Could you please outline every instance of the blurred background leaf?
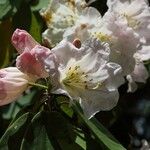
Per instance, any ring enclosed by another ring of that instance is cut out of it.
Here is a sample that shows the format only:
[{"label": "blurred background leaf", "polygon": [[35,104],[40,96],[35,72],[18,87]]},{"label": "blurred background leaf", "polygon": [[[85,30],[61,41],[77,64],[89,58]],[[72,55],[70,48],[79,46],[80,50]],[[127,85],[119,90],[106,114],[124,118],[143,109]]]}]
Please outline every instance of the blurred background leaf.
[{"label": "blurred background leaf", "polygon": [[19,118],[12,124],[9,126],[5,133],[0,140],[0,149],[7,149],[5,150],[9,149],[8,144],[9,137],[16,133],[23,125],[26,121],[29,113],[27,113],[23,115]]},{"label": "blurred background leaf", "polygon": [[34,0],[33,2],[33,0],[30,2],[32,11],[38,11],[44,8],[45,7],[47,7],[50,2],[50,0]]},{"label": "blurred background leaf", "polygon": [[16,114],[23,108],[29,105],[33,100],[35,96],[36,96],[37,99],[37,97],[36,93],[38,92],[34,90],[31,90],[29,91],[22,96],[21,95],[19,99],[18,97],[18,100],[10,104],[3,107],[2,112],[3,110],[2,116],[3,118],[9,120],[15,118]]},{"label": "blurred background leaf", "polygon": [[11,0],[1,0],[0,3],[0,20],[4,19],[4,18],[10,14],[11,14],[13,9],[11,4],[10,1]]},{"label": "blurred background leaf", "polygon": [[9,20],[6,20],[0,23],[0,68],[1,68],[5,67],[9,65],[10,58],[12,57],[13,53],[11,42],[11,37],[13,32],[12,29],[12,23],[11,19],[7,19]]}]

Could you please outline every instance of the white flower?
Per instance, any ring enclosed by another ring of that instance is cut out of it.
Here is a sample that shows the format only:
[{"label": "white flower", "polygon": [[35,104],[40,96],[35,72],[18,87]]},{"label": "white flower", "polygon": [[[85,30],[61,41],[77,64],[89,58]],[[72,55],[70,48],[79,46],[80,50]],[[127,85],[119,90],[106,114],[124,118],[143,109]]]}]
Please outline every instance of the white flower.
[{"label": "white flower", "polygon": [[83,0],[52,0],[49,5],[47,9],[44,9],[40,12],[42,16],[45,20],[47,24],[48,28],[43,34],[43,38],[49,45],[53,47],[54,46],[59,42],[62,40],[64,31],[65,31],[67,27],[70,27],[74,25],[77,18],[79,17],[80,13],[85,6],[86,8],[86,2]]},{"label": "white flower", "polygon": [[[137,53],[144,54],[142,53],[147,54],[147,58],[145,59],[150,59],[150,52],[149,48],[150,42],[150,8],[147,0],[131,0],[133,1],[128,0],[124,1],[125,0],[108,0],[107,3],[107,4],[109,8],[108,13],[115,13],[117,16],[121,16],[127,22],[128,26],[132,28],[138,35],[139,33],[141,44],[143,44],[139,46],[138,51]],[[142,58],[144,61],[145,57],[144,55],[143,59],[141,54],[141,58]]]},{"label": "white flower", "polygon": [[[134,56],[136,64],[133,72],[128,74],[127,78],[129,82],[129,87],[128,91],[135,91],[137,87],[137,86],[135,82],[140,82],[145,83],[146,79],[148,78],[148,74],[146,69],[143,64],[142,61],[146,61],[150,59],[150,45],[149,47],[150,41],[150,10],[149,5],[147,0],[131,0],[133,1],[128,0],[124,1],[125,0],[108,0],[107,3],[108,7],[109,7],[108,11],[105,16],[106,18],[112,14],[113,14],[117,17],[120,18],[126,22],[129,28],[133,29],[134,32],[139,35],[140,41],[136,49]],[[108,20],[110,19],[109,17]]]},{"label": "white flower", "polygon": [[150,9],[147,0],[125,0],[127,1],[121,0],[108,0],[107,3],[107,4],[109,8],[108,12],[111,13],[115,13],[123,17],[127,22],[129,27],[130,27],[136,31],[140,36],[145,38],[145,39],[149,38],[148,39],[150,38],[149,34],[150,36]]},{"label": "white flower", "polygon": [[84,9],[83,13],[76,22],[76,23],[73,27],[69,28],[67,28],[65,32],[63,37],[72,42],[75,38],[79,38],[81,41],[81,43],[92,37],[98,38],[101,42],[105,42],[109,44],[111,52],[110,53],[110,60],[122,66],[124,76],[131,73],[134,69],[135,65],[135,60],[133,56],[137,50],[137,48],[140,42],[140,38],[139,38],[138,34],[136,34],[132,28],[128,27],[128,25],[126,21],[121,17],[123,16],[117,16],[113,13],[106,13],[104,17],[102,19],[100,14],[96,9],[89,7]]},{"label": "white flower", "polygon": [[108,43],[110,46],[110,51],[111,49],[110,56],[110,60],[113,62],[117,63],[122,66],[124,76],[131,73],[134,69],[135,65],[135,60],[133,57],[137,49],[137,47],[140,41],[139,42],[139,37],[132,29],[128,27],[127,23],[120,17],[118,17],[113,13],[106,13],[101,22],[101,24],[95,28],[94,28],[90,31],[92,35],[93,36],[99,39],[100,41]]},{"label": "white flower", "polygon": [[0,106],[5,105],[12,102],[25,91],[28,87],[28,82],[35,82],[36,79],[34,78],[32,78],[28,76],[20,71],[15,67],[10,67],[2,69],[0,71]]},{"label": "white flower", "polygon": [[[71,41],[74,37],[82,36],[82,33],[80,33],[80,30],[82,30],[82,32],[86,32],[86,30],[90,28],[98,21],[98,17],[101,17],[100,13],[94,8],[90,7],[87,7],[88,5],[94,1],[95,0],[91,0],[87,3],[83,0],[52,0],[50,4],[46,10],[41,10],[41,14],[46,21],[48,28],[43,34],[43,42],[47,44],[48,46],[53,47],[58,43],[65,37],[70,35]],[[74,32],[71,31],[74,30]],[[74,36],[72,35],[73,33],[74,35]],[[65,35],[64,33],[65,31]]]},{"label": "white flower", "polygon": [[63,36],[63,37],[72,42],[74,39],[79,38],[81,41],[82,42],[86,40],[91,37],[90,32],[90,30],[96,27],[99,23],[101,20],[101,15],[98,11],[98,10],[93,7],[86,7],[82,12],[81,14],[76,21],[76,22],[72,27],[68,27],[65,32]]},{"label": "white flower", "polygon": [[96,39],[92,39],[87,41],[80,49],[76,48],[71,42],[63,41],[55,47],[52,51],[57,57],[60,63],[58,68],[59,74],[58,78],[56,79],[54,83],[57,87],[53,93],[65,93],[73,100],[79,100],[83,109],[85,114],[89,117],[91,117],[99,111],[109,110],[113,108],[117,103],[119,95],[117,89],[124,81],[120,74],[122,70],[119,65],[115,63],[109,62],[109,55],[110,51],[108,45],[100,42]]}]

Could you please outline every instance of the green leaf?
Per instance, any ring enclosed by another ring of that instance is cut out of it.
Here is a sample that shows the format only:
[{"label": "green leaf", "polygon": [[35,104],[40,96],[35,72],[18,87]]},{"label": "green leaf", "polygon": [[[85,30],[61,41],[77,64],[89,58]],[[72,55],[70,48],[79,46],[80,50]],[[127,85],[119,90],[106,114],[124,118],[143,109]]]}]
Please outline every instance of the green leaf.
[{"label": "green leaf", "polygon": [[18,105],[17,106],[15,102],[13,103],[12,103],[8,105],[6,105],[6,106],[2,108],[3,113],[2,114],[3,119],[8,119],[6,120],[13,119],[15,117],[18,112],[19,112],[20,108]]},{"label": "green leaf", "polygon": [[68,115],[70,117],[74,116],[73,115],[73,111],[71,107],[70,108],[69,104],[63,104],[60,106],[64,113]]},{"label": "green leaf", "polygon": [[108,130],[97,121],[95,120],[97,119],[94,119],[88,120],[83,114],[80,110],[79,106],[77,104],[73,104],[73,108],[79,116],[80,118],[87,126],[91,131],[95,137],[100,143],[101,144],[102,144],[109,150],[126,150],[114,137],[110,134]]},{"label": "green leaf", "polygon": [[0,140],[0,149],[8,149],[8,141],[10,137],[14,134],[24,125],[27,120],[29,113],[26,113],[24,114],[20,117],[14,122],[10,125]]},{"label": "green leaf", "polygon": [[62,139],[60,138],[68,138],[68,140],[73,140],[74,138],[74,134],[72,133],[73,129],[73,127],[69,123],[60,113],[56,112],[44,112],[43,115],[43,119],[45,123],[46,129],[47,127],[47,133],[48,131],[49,135],[53,135],[54,137],[58,139],[58,138]]},{"label": "green leaf", "polygon": [[0,39],[0,68],[6,67],[8,65],[9,61],[9,59],[12,55],[12,50],[11,43],[10,39],[11,41],[12,29],[12,24],[11,20],[7,19],[9,20],[3,21],[0,25],[0,36],[1,34]]},{"label": "green leaf", "polygon": [[28,31],[30,30],[31,20],[32,15],[31,12],[30,6],[24,1],[23,1],[20,6],[19,8],[13,17],[12,21],[13,23],[13,25],[15,29],[18,28],[23,29]]},{"label": "green leaf", "polygon": [[22,3],[24,0],[0,0],[0,21],[3,20],[5,20],[13,16],[17,11],[20,7]]},{"label": "green leaf", "polygon": [[43,0],[45,1],[41,0],[36,0],[38,1],[33,1],[35,2],[31,4],[31,7],[32,11],[38,11],[43,8],[46,7],[47,7],[47,6],[50,2],[50,0]]},{"label": "green leaf", "polygon": [[10,0],[0,0],[0,20],[1,20],[9,14],[10,14],[11,10],[12,10],[12,6],[11,5]]},{"label": "green leaf", "polygon": [[87,150],[86,147],[86,142],[85,137],[83,133],[84,132],[79,131],[81,132],[77,131],[76,132],[77,134],[75,142],[79,145],[85,150]]},{"label": "green leaf", "polygon": [[41,149],[46,150],[54,150],[54,149],[48,136],[46,132],[46,130],[41,117],[42,112],[40,112],[36,114],[32,120],[30,125],[23,139],[20,150],[43,150]]},{"label": "green leaf", "polygon": [[36,41],[40,43],[41,41],[41,35],[42,27],[42,23],[38,15],[39,14],[32,13],[31,20],[30,31],[29,31],[32,36],[34,37]]},{"label": "green leaf", "polygon": [[24,0],[10,0],[12,5],[14,9],[12,10],[15,12],[19,9],[23,1],[24,2],[26,1]]},{"label": "green leaf", "polygon": [[78,142],[76,142],[76,138],[77,136],[73,129],[73,127],[60,113],[54,112],[50,112],[52,113],[45,112],[43,115],[43,117],[47,131],[48,134],[51,139],[52,137],[54,146],[56,149],[67,150],[84,150],[81,145],[78,144]]},{"label": "green leaf", "polygon": [[63,95],[55,95],[56,100],[61,109],[64,113],[70,117],[74,116],[73,115],[73,111],[71,107],[70,106],[70,102],[69,98]]},{"label": "green leaf", "polygon": [[[86,145],[87,149],[85,150],[94,150],[92,149],[97,150],[101,150],[99,149],[103,150],[102,147],[102,145],[96,140],[92,137],[87,135],[85,139],[86,141]],[[106,150],[105,147],[104,150]]]}]

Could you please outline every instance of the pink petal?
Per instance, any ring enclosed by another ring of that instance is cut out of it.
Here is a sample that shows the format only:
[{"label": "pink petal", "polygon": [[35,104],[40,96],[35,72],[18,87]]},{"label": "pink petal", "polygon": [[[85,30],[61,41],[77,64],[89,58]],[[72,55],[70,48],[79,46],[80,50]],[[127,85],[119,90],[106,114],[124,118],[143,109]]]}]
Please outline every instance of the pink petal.
[{"label": "pink petal", "polygon": [[24,51],[29,51],[37,45],[38,45],[40,44],[36,42],[29,33],[24,30],[16,29],[13,34],[12,37],[12,43],[17,50],[20,54]]},{"label": "pink petal", "polygon": [[18,57],[16,61],[16,65],[19,69],[20,70],[25,73],[29,75],[32,75],[37,77],[38,78],[45,78],[49,76],[49,74],[52,74],[56,68],[56,64],[57,64],[55,56],[48,48],[38,45],[37,45],[29,52],[24,52],[19,56]]},{"label": "pink petal", "polygon": [[28,76],[24,74],[15,67],[9,67],[7,68],[1,69],[0,72],[1,75],[4,74],[4,76],[1,76],[0,79],[0,106],[5,105],[12,102],[25,91],[28,87],[28,82],[35,82],[35,79]]},{"label": "pink petal", "polygon": [[32,55],[32,54],[28,52],[25,52],[19,56],[18,57],[16,61],[17,62],[16,65],[19,69],[20,70],[25,73],[28,74],[34,75],[38,77],[42,76],[43,77],[47,77],[48,75],[48,74],[43,67],[40,62],[36,59],[35,55]]}]

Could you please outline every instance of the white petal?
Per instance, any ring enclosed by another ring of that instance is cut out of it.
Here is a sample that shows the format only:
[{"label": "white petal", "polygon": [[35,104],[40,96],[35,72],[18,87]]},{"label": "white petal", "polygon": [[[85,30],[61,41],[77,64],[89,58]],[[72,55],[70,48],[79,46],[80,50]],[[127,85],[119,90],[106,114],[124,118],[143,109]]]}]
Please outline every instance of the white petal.
[{"label": "white petal", "polygon": [[131,75],[127,75],[126,78],[128,81],[128,91],[126,92],[135,92],[137,89],[138,88],[137,85],[133,79]]},{"label": "white petal", "polygon": [[61,42],[55,47],[51,50],[57,57],[59,62],[64,66],[66,66],[68,62],[71,58],[76,58],[78,53],[79,49],[78,49],[71,43],[64,40]]},{"label": "white petal", "polygon": [[139,38],[138,34],[135,33],[134,30],[128,27],[126,22],[121,18],[114,13],[107,12],[104,17],[104,22],[105,20],[107,30],[111,31],[110,37],[110,41],[107,42],[111,44],[110,45],[111,52],[110,59],[111,61],[117,63],[122,67],[124,76],[125,75],[130,74],[133,70],[135,65],[135,61],[133,57],[134,53],[135,53],[140,42],[140,38]]},{"label": "white petal", "polygon": [[82,105],[85,115],[89,116],[87,117],[89,118],[93,117],[97,112],[102,111],[106,111],[110,110],[114,107],[115,107],[118,101],[119,95],[117,90],[110,91],[104,90],[105,91],[93,90],[90,90],[83,92],[81,97],[82,97],[81,105]]},{"label": "white petal", "polygon": [[148,72],[145,67],[143,63],[142,62],[138,62],[135,66],[134,70],[130,75],[126,75],[128,76],[126,77],[128,81],[128,92],[135,92],[137,90],[137,86],[136,82],[142,83],[146,83],[146,79],[147,80],[149,76]]},{"label": "white petal", "polygon": [[100,21],[98,20],[101,19],[101,15],[98,10],[93,7],[88,7],[84,9],[83,9],[82,13],[79,19],[79,20],[76,21],[84,24],[88,24],[86,25],[90,26],[94,25],[95,27],[95,22],[96,22]]},{"label": "white petal", "polygon": [[146,61],[150,60],[150,46],[149,45],[145,46],[147,45],[143,45],[141,50],[138,51],[135,55],[135,57],[142,61]]},{"label": "white petal", "polygon": [[131,75],[134,81],[139,82],[146,83],[146,80],[149,76],[148,72],[143,63],[141,62],[139,63],[137,63],[132,74]]},{"label": "white petal", "polygon": [[125,81],[123,77],[122,70],[121,66],[115,63],[107,63],[106,67],[108,71],[109,77],[107,80],[107,88],[110,89],[115,89],[119,87],[121,86],[119,85],[122,85]]},{"label": "white petal", "polygon": [[56,44],[60,42],[62,40],[63,36],[64,30],[52,28],[49,28],[42,33],[43,43],[46,45],[51,48],[52,47],[56,46]]}]

